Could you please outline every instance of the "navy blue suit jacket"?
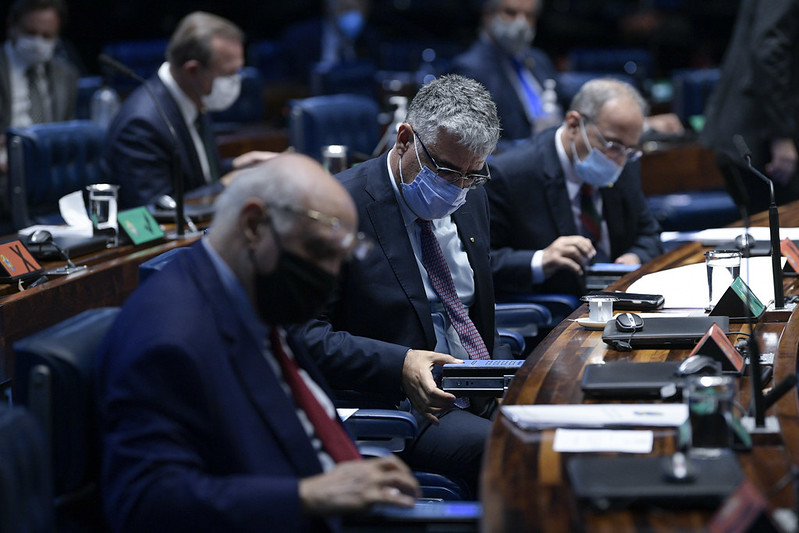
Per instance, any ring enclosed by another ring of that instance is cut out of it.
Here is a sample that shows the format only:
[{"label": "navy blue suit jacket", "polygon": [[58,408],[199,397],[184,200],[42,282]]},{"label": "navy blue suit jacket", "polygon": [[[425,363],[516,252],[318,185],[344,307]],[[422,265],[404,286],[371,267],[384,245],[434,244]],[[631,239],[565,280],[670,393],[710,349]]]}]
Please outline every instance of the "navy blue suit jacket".
[{"label": "navy blue suit jacket", "polygon": [[[188,128],[175,101],[162,81],[156,74],[147,81],[155,97],[160,103],[177,136],[177,145],[151,96],[144,86],[140,86],[129,95],[109,127],[105,151],[101,164],[108,182],[119,184],[119,205],[124,209],[153,203],[156,198],[164,194],[173,194],[173,156],[176,151],[179,157],[185,192],[206,185],[199,159]],[[217,165],[222,175],[231,169],[230,161],[220,161],[218,150],[209,155],[217,160]],[[205,114],[206,127],[211,127],[210,119]]]},{"label": "navy blue suit jacket", "polygon": [[[313,321],[305,327],[305,335],[312,355],[333,387],[379,393],[396,402],[404,397],[400,388],[402,366],[407,349],[433,350],[437,344],[429,305],[422,280],[388,173],[385,154],[338,175],[357,204],[360,230],[376,241],[376,246],[364,260],[353,260],[345,266],[340,277],[338,291],[324,320]],[[508,347],[500,343],[495,331],[493,286],[489,258],[489,213],[485,190],[477,189],[468,193],[466,203],[452,215],[474,273],[475,299],[470,309],[470,316],[494,359],[510,358]]]},{"label": "navy blue suit jacket", "polygon": [[[499,291],[514,292],[533,290],[530,263],[533,251],[545,248],[560,236],[581,234],[573,218],[564,175],[555,146],[555,127],[538,134],[531,140],[491,159],[490,164],[492,179],[486,187],[491,207],[491,244],[495,249],[510,248],[521,252],[505,256],[495,255],[495,284]],[[659,225],[649,209],[641,188],[640,163],[627,163],[614,187],[600,189],[603,202],[603,216],[608,226],[612,259],[629,252],[636,253],[643,263],[662,253]],[[575,275],[561,271],[547,279],[541,288],[549,292],[582,293],[582,283]]]},{"label": "navy blue suit jacket", "polygon": [[[523,105],[503,66],[507,54],[481,37],[464,53],[454,58],[451,71],[479,81],[486,87],[495,103],[501,123],[503,140],[514,140],[528,138],[533,134],[534,127],[528,118]],[[558,74],[552,62],[542,50],[530,47],[527,52],[524,62],[531,66],[532,74],[542,86],[545,79],[558,79]]]},{"label": "navy blue suit jacket", "polygon": [[[321,473],[321,467],[313,447],[275,373],[236,312],[205,250],[198,243],[150,279],[128,299],[103,345],[97,361],[97,395],[103,452],[102,489],[108,518],[114,531],[299,531],[337,529],[335,521],[322,522],[301,516],[298,494],[298,479]],[[319,384],[325,383],[299,345],[288,340],[298,362]]]}]

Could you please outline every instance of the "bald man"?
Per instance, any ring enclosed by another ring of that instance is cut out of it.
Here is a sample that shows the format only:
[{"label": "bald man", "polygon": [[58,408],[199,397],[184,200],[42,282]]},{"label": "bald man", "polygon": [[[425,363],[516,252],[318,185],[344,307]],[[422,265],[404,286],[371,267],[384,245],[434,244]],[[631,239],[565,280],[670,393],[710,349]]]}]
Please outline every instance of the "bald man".
[{"label": "bald man", "polygon": [[339,531],[338,515],[363,510],[375,502],[412,506],[419,489],[408,467],[393,457],[363,461],[335,415],[324,381],[301,347],[282,327],[311,318],[328,297],[342,264],[351,254],[361,254],[369,246],[356,234],[357,216],[351,197],[318,163],[302,155],[286,154],[242,174],[221,194],[210,233],[151,278],[127,301],[97,357],[97,388],[103,455],[102,488],[109,525],[116,531]]}]

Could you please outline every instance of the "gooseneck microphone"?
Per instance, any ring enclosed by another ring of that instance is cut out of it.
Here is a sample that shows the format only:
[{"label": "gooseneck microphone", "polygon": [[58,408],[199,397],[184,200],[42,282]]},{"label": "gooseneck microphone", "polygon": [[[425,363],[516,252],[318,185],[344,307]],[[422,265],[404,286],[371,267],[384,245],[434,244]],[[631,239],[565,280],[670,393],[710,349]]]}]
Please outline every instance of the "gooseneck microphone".
[{"label": "gooseneck microphone", "polygon": [[746,163],[750,171],[769,185],[770,196],[769,215],[769,221],[771,248],[772,269],[775,298],[775,309],[781,309],[785,307],[784,295],[779,236],[779,213],[776,204],[773,181],[755,168],[751,161],[751,153],[745,141],[741,135],[737,134],[733,136],[733,142],[742,158]]},{"label": "gooseneck microphone", "polygon": [[140,83],[147,91],[156,106],[159,115],[166,125],[174,144],[171,161],[175,207],[176,239],[184,238],[184,184],[178,149],[180,144],[175,128],[169,119],[161,103],[154,93],[148,82],[125,65],[102,52],[97,59],[101,64],[119,73]]}]

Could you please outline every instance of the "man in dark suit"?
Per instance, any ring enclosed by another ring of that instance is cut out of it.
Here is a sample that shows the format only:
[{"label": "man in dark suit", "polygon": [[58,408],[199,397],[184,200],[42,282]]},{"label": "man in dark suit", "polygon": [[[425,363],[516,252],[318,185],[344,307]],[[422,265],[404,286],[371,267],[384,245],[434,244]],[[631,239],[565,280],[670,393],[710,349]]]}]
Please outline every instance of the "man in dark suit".
[{"label": "man in dark suit", "polygon": [[502,127],[502,141],[510,141],[529,138],[534,131],[537,118],[542,116],[541,98],[546,79],[557,80],[557,71],[545,51],[529,46],[534,37],[537,20],[540,14],[541,5],[539,0],[488,0],[484,5],[480,35],[468,50],[454,59],[451,71],[474,79],[486,86],[496,104]]},{"label": "man in dark suit", "polygon": [[770,202],[769,186],[748,170],[739,170],[747,165],[732,140],[735,134],[743,136],[751,152],[753,166],[774,179],[776,203],[783,204],[799,198],[799,175],[797,171],[799,139],[799,3],[762,0],[743,0],[740,4],[733,33],[721,67],[721,76],[704,110],[705,124],[701,132],[701,139],[706,146],[719,153],[722,170],[726,172],[742,172],[749,197],[748,210],[752,213],[766,209]]},{"label": "man in dark suit", "polygon": [[[491,159],[493,179],[487,188],[491,207],[491,246],[504,251],[507,255],[494,255],[495,285],[499,291],[518,292],[537,290],[582,294],[584,266],[593,261],[639,264],[661,254],[660,228],[647,206],[641,187],[638,143],[643,129],[646,104],[640,94],[629,84],[612,79],[596,79],[585,84],[575,97],[562,125],[537,134],[533,140]],[[508,247],[516,252],[507,254]]]},{"label": "man in dark suit", "polygon": [[[230,160],[221,161],[207,111],[220,111],[230,106],[238,98],[241,82],[239,72],[243,64],[243,32],[228,20],[208,13],[194,11],[180,22],[170,40],[167,50],[167,60],[154,77],[147,81],[153,95],[142,85],[126,99],[109,128],[107,144],[102,163],[107,180],[120,185],[119,207],[128,208],[152,203],[161,195],[173,193],[174,174],[178,170],[182,176],[185,191],[227,182],[226,176],[230,171],[263,161],[275,155],[269,152],[249,152]],[[177,168],[173,164],[174,157],[178,157]],[[162,117],[159,105],[166,117]]]},{"label": "man in dark suit", "polygon": [[377,502],[412,506],[419,486],[406,466],[394,456],[363,461],[337,417],[320,374],[297,339],[285,335],[282,326],[309,319],[323,305],[346,258],[364,246],[355,233],[356,213],[350,196],[320,165],[305,156],[288,154],[243,173],[220,197],[210,233],[142,285],[127,301],[99,351],[96,367],[99,426],[102,439],[102,490],[107,518],[113,531],[339,531],[338,515],[360,511]]},{"label": "man in dark suit", "polygon": [[[494,402],[473,400],[469,406],[437,387],[432,371],[436,366],[476,358],[510,358],[509,350],[497,338],[494,320],[494,298],[489,261],[489,215],[486,194],[481,187],[489,173],[484,161],[494,148],[500,131],[494,104],[486,90],[476,81],[450,74],[426,84],[413,99],[390,152],[338,175],[358,206],[360,230],[378,244],[367,258],[347,264],[340,275],[339,289],[323,319],[310,322],[305,329],[306,343],[333,387],[369,393],[387,403],[414,412],[420,424],[419,435],[403,456],[415,469],[442,473],[465,481],[475,490]],[[437,258],[437,267],[430,266],[433,255]]]}]

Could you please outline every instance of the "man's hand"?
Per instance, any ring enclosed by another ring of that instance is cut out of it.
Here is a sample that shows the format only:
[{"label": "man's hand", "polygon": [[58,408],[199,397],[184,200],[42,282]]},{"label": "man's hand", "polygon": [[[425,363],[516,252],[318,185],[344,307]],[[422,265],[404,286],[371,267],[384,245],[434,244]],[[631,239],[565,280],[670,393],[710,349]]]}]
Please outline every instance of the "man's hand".
[{"label": "man's hand", "polygon": [[765,171],[781,185],[786,185],[793,175],[796,170],[797,162],[797,149],[792,139],[788,138],[773,140],[771,144],[771,161],[766,164]]},{"label": "man's hand", "polygon": [[639,265],[641,264],[641,260],[636,254],[632,253],[625,253],[618,257],[614,262],[618,264]]},{"label": "man's hand", "polygon": [[374,504],[389,504],[412,508],[417,498],[421,495],[418,483],[408,467],[392,454],[381,458],[340,463],[332,471],[300,480],[299,485],[299,496],[303,511],[312,515],[327,515],[352,513],[364,511]]},{"label": "man's hand", "polygon": [[432,376],[432,371],[435,364],[441,365],[451,363],[461,363],[462,361],[449,355],[436,352],[419,350],[409,350],[405,357],[402,372],[402,387],[415,409],[426,417],[432,423],[438,426],[439,422],[435,415],[453,406],[456,397],[438,388]]},{"label": "man's hand", "polygon": [[596,251],[590,239],[577,235],[559,237],[543,250],[542,266],[545,277],[548,277],[558,270],[564,269],[569,270],[578,275],[583,275],[583,265],[589,261],[596,255]]},{"label": "man's hand", "polygon": [[233,168],[237,170],[245,168],[259,164],[269,160],[278,155],[280,155],[276,152],[262,151],[250,151],[239,156],[233,159]]}]

